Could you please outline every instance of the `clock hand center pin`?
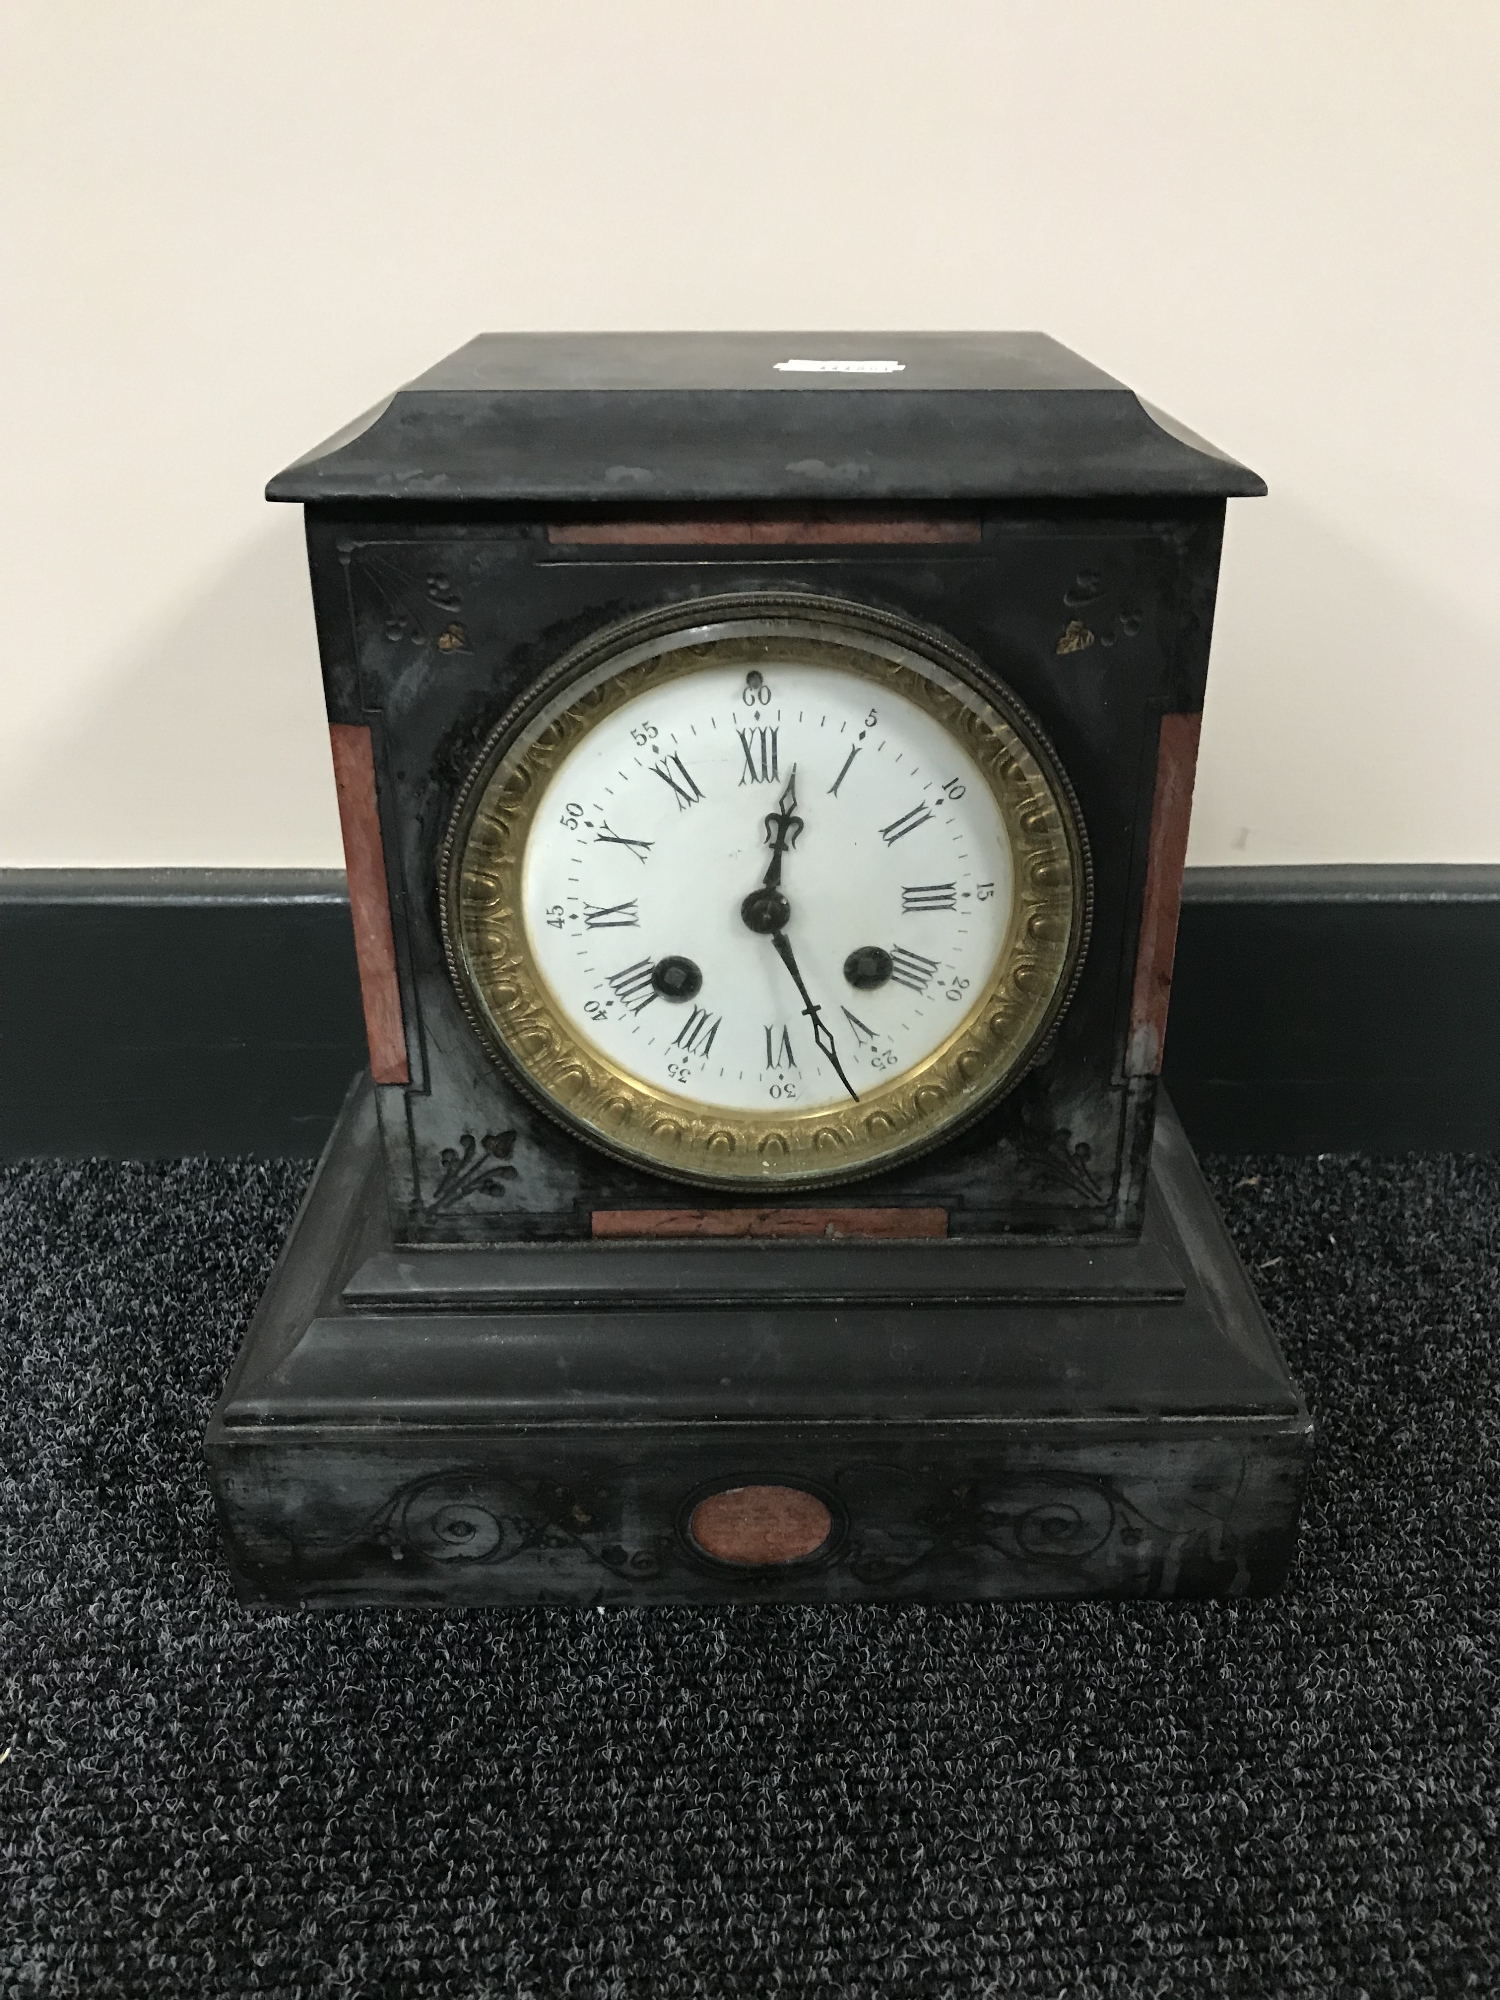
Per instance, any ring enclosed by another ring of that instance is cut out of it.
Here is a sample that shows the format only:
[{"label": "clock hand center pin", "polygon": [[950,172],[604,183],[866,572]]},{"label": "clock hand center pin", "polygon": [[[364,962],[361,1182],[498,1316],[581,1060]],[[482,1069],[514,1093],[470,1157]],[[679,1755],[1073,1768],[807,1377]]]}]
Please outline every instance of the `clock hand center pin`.
[{"label": "clock hand center pin", "polygon": [[796,842],[805,822],[796,815],[795,772],[794,766],[777,809],[765,817],[766,838],[772,849],[770,861],[761,886],[745,898],[741,906],[741,915],[748,928],[759,935],[771,935],[783,928],[791,916],[791,906],[779,887],[784,855]]}]

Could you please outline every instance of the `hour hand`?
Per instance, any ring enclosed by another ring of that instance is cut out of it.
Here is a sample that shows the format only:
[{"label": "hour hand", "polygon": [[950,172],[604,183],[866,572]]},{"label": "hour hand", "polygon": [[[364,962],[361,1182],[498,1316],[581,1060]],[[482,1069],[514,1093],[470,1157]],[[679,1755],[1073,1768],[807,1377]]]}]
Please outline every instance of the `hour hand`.
[{"label": "hour hand", "polygon": [[771,859],[763,881],[763,887],[774,888],[779,886],[784,853],[794,845],[805,823],[796,815],[795,772],[794,766],[776,812],[765,816],[766,838],[772,849]]}]

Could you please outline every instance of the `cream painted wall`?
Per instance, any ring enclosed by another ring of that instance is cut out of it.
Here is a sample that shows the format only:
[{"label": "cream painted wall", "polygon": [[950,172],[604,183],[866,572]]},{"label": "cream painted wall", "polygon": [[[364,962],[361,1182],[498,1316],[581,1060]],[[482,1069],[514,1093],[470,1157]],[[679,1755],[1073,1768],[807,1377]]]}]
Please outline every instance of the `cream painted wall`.
[{"label": "cream painted wall", "polygon": [[6,209],[0,865],[337,865],[339,850],[297,516],[259,500],[268,473],[478,329],[512,327],[1042,327],[1264,473],[1274,497],[1232,508],[1192,855],[1196,863],[1500,859],[1500,396],[1500,7],[1488,0],[488,0],[5,0],[0,146]]}]

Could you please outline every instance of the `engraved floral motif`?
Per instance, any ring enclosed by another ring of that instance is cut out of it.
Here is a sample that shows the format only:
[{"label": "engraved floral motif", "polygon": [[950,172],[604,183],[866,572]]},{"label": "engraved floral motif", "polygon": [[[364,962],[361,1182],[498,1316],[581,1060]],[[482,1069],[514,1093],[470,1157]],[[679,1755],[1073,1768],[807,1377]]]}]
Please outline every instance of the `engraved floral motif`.
[{"label": "engraved floral motif", "polygon": [[1086,650],[1095,643],[1095,632],[1079,619],[1072,619],[1056,641],[1055,652],[1060,658]]},{"label": "engraved floral motif", "polygon": [[445,571],[431,571],[420,579],[411,577],[399,564],[367,546],[351,559],[351,572],[375,600],[385,638],[394,645],[405,640],[418,647],[434,644],[442,654],[471,651],[466,626],[449,615],[460,608],[461,598]]},{"label": "engraved floral motif", "polygon": [[1104,583],[1099,573],[1091,571],[1078,571],[1073,584],[1064,592],[1063,603],[1068,608],[1081,608],[1098,600],[1104,593]]},{"label": "engraved floral motif", "polygon": [[[1041,1564],[1071,1566],[1084,1564],[1117,1535],[1126,1547],[1142,1539],[1131,1525],[1133,1511],[1112,1481],[1062,1472],[1024,1474],[956,1489],[924,1504],[914,1495],[911,1516],[893,1528],[880,1524],[855,1535],[849,1547],[849,1567],[863,1583],[891,1584],[938,1559],[986,1551],[1020,1567]],[[884,1506],[875,1513],[888,1513],[891,1490],[905,1483],[900,1472],[887,1475]],[[867,1484],[874,1475],[863,1467],[850,1476],[854,1482]]]},{"label": "engraved floral motif", "polygon": [[1024,1126],[1011,1146],[1012,1163],[1018,1178],[1042,1190],[1065,1189],[1094,1204],[1101,1204],[1106,1198],[1105,1189],[1091,1168],[1092,1148],[1085,1140],[1074,1140],[1068,1130],[1040,1131]]},{"label": "engraved floral motif", "polygon": [[[860,1462],[833,1473],[831,1505],[848,1526],[818,1565],[878,1592],[954,1567],[977,1579],[1003,1565],[1023,1592],[1073,1575],[1084,1589],[1129,1575],[1135,1587],[1172,1594],[1189,1549],[1198,1546],[1211,1561],[1247,1576],[1234,1520],[1245,1469],[1239,1453],[1221,1453],[1211,1462],[1116,1477],[1085,1465],[1023,1465],[949,1486],[898,1464]],[[459,1465],[405,1482],[356,1537],[385,1550],[391,1562],[494,1569],[527,1559],[564,1578],[581,1563],[627,1584],[650,1585],[680,1564],[698,1567],[682,1526],[701,1488],[679,1492],[670,1474],[655,1492],[607,1484],[514,1478],[496,1469]],[[769,1580],[780,1568],[771,1563],[759,1576]],[[742,1581],[754,1584],[758,1572],[748,1568]]]},{"label": "engraved floral motif", "polygon": [[665,1535],[631,1550],[601,1530],[588,1495],[544,1486],[529,1490],[492,1472],[456,1468],[407,1483],[384,1506],[368,1535],[397,1562],[408,1560],[493,1567],[508,1564],[526,1553],[578,1551],[594,1564],[626,1581],[650,1581],[663,1567]]},{"label": "engraved floral motif", "polygon": [[442,1171],[428,1204],[430,1212],[441,1212],[476,1194],[502,1194],[507,1181],[515,1178],[517,1170],[510,1162],[517,1136],[515,1131],[485,1133],[479,1142],[472,1132],[463,1132],[459,1147],[442,1149],[439,1157]]}]

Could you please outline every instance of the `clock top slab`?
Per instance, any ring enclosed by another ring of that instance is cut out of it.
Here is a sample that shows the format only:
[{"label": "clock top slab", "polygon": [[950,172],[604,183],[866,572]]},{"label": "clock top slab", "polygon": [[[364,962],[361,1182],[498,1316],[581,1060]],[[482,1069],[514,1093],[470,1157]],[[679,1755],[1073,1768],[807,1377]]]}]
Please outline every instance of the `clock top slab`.
[{"label": "clock top slab", "polygon": [[274,477],[267,498],[312,504],[545,502],[706,503],[750,500],[820,502],[1259,496],[1266,488],[1256,474],[1153,408],[1123,384],[1041,332],[481,334]]}]

